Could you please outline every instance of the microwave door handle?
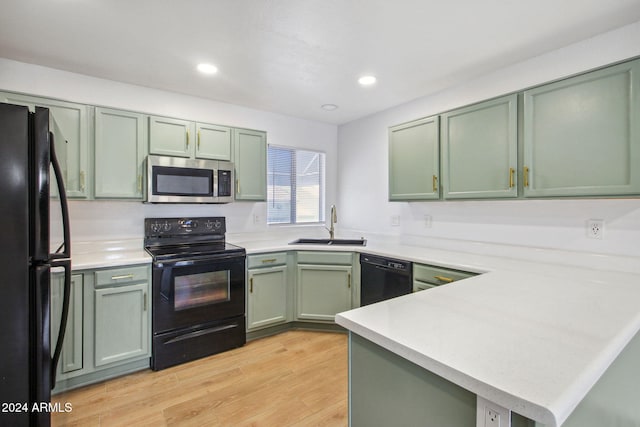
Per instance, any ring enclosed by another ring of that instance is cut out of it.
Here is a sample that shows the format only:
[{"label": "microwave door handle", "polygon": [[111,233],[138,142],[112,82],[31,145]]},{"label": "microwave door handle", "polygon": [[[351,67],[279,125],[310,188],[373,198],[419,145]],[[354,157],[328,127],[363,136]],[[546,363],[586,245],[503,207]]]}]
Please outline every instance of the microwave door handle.
[{"label": "microwave door handle", "polygon": [[[51,259],[70,258],[71,254],[70,237],[68,202],[60,167],[55,150],[55,144],[53,132],[50,132],[50,154],[51,162],[58,187],[59,196],[61,208],[63,228],[63,242],[53,255],[51,255]],[[64,246],[64,252],[62,250]]]}]

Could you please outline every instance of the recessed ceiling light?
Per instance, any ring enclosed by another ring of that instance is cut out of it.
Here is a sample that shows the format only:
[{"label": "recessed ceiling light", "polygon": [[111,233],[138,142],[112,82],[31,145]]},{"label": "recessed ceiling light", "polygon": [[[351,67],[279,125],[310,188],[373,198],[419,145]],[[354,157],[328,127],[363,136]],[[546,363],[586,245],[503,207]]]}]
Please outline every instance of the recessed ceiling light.
[{"label": "recessed ceiling light", "polygon": [[218,71],[217,67],[211,64],[206,63],[202,63],[197,66],[198,71],[205,74],[214,74]]},{"label": "recessed ceiling light", "polygon": [[363,76],[358,79],[358,83],[364,86],[366,86],[373,85],[376,81],[377,80],[375,76],[370,75],[366,75],[364,76]]},{"label": "recessed ceiling light", "polygon": [[323,109],[327,111],[332,111],[338,109],[338,106],[334,104],[324,104],[320,107]]}]

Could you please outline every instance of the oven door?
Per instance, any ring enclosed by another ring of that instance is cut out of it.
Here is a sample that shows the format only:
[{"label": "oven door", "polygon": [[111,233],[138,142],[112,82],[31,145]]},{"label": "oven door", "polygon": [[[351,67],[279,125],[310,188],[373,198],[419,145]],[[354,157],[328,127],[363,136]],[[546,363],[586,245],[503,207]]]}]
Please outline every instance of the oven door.
[{"label": "oven door", "polygon": [[245,256],[231,256],[201,259],[154,263],[152,284],[153,288],[153,330],[155,334],[203,325],[221,320],[245,315]]}]

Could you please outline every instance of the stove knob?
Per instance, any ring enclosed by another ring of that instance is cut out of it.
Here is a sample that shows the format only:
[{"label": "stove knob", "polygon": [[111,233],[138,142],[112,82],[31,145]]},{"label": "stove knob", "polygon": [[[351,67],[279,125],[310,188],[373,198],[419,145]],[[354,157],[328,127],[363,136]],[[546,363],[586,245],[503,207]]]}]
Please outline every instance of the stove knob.
[{"label": "stove knob", "polygon": [[214,224],[209,220],[208,219],[205,223],[205,227],[209,230],[211,230],[213,228]]},{"label": "stove knob", "polygon": [[167,232],[171,230],[172,226],[167,222],[165,222],[163,226],[163,231]]},{"label": "stove knob", "polygon": [[221,228],[221,224],[222,225],[220,221],[217,220],[216,222],[215,220],[214,227],[217,229]]},{"label": "stove knob", "polygon": [[161,224],[157,223],[152,223],[150,227],[152,232],[157,233],[161,230]]}]

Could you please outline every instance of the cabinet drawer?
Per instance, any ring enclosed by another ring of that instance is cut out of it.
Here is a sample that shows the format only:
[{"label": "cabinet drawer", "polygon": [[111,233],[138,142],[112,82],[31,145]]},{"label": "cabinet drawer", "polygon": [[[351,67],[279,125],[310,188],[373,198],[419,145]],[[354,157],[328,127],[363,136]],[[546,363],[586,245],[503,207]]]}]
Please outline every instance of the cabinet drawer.
[{"label": "cabinet drawer", "polygon": [[286,252],[281,252],[277,253],[270,253],[255,255],[251,255],[247,257],[247,268],[256,268],[273,266],[278,265],[282,265],[286,264]]},{"label": "cabinet drawer", "polygon": [[95,281],[96,287],[114,285],[131,282],[147,281],[149,279],[148,266],[132,266],[127,268],[121,268],[98,271],[95,274]]},{"label": "cabinet drawer", "polygon": [[335,252],[313,251],[302,251],[298,253],[297,263],[302,264],[320,264],[343,265],[352,265],[352,252]]},{"label": "cabinet drawer", "polygon": [[439,285],[445,284],[471,277],[478,275],[475,273],[467,272],[419,264],[414,264],[414,281],[422,282],[426,284]]}]

